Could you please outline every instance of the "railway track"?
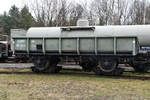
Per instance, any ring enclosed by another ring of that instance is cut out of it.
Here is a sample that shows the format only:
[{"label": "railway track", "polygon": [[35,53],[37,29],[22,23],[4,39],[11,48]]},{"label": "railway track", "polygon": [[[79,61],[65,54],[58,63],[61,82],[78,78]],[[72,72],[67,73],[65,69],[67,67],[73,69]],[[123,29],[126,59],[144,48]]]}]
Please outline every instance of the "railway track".
[{"label": "railway track", "polygon": [[68,76],[79,77],[83,77],[98,78],[105,78],[120,79],[129,79],[144,80],[150,80],[150,76],[137,76],[135,75],[134,77],[134,72],[131,77],[131,75],[127,75],[115,76],[110,76],[96,75],[92,73],[93,74],[81,72],[69,71],[71,72],[63,72],[63,71],[57,74],[44,74],[40,73],[38,74],[31,72],[27,71],[29,72],[13,72],[15,71],[11,72],[5,71],[0,71],[0,74],[12,74],[27,75],[47,75],[54,76],[52,75],[57,76]]},{"label": "railway track", "polygon": [[[70,65],[66,66],[61,66],[63,67],[63,71],[57,74],[48,74],[51,75],[56,75],[60,76],[58,75],[69,76],[67,75],[71,76],[86,77],[101,78],[106,78],[121,79],[131,79],[146,80],[150,80],[150,76],[143,76],[143,74],[139,75],[140,76],[134,75],[134,73],[133,69],[129,67],[125,67],[125,65],[120,65],[120,67],[125,68],[125,72],[128,72],[133,74],[132,76],[130,75],[124,75],[124,74],[120,76],[106,76],[100,75],[100,76],[93,74],[95,73],[82,72],[82,68],[80,66],[74,65]],[[19,71],[23,69],[28,69],[34,65],[31,63],[0,63],[0,69],[18,69],[18,70],[9,71],[7,70],[8,71],[2,70],[2,71],[0,70],[0,74],[17,74],[32,75],[40,75],[42,74],[37,74],[30,71]]]},{"label": "railway track", "polygon": [[[35,66],[31,63],[0,63],[0,68],[32,68],[30,67]],[[57,66],[61,66],[65,69],[69,69],[67,70],[71,69],[70,70],[74,69],[78,70],[82,70],[82,67],[78,65],[73,64],[71,65],[59,65]],[[120,64],[119,67],[127,69],[125,70],[128,71],[133,71],[133,68],[129,67],[125,67],[127,66],[123,64]]]},{"label": "railway track", "polygon": [[29,68],[34,65],[31,63],[0,63],[0,68],[21,68],[19,69],[24,68]]},{"label": "railway track", "polygon": [[[0,63],[0,68],[7,69],[16,69],[14,68],[19,69],[23,69],[32,68],[30,67],[35,66],[31,63]],[[63,69],[68,70],[81,71],[82,71],[82,67],[78,65],[59,65],[57,66],[62,66]],[[124,69],[126,73],[127,72],[132,72],[135,70],[131,67],[126,67],[126,65],[122,64],[120,64],[119,67]]]},{"label": "railway track", "polygon": [[147,76],[137,76],[131,75],[133,76],[128,75],[114,76],[109,76],[99,75],[84,73],[60,73],[55,75],[69,75],[73,76],[86,77],[100,78],[107,78],[120,79],[131,79],[144,80],[150,80],[150,75],[149,77]]}]

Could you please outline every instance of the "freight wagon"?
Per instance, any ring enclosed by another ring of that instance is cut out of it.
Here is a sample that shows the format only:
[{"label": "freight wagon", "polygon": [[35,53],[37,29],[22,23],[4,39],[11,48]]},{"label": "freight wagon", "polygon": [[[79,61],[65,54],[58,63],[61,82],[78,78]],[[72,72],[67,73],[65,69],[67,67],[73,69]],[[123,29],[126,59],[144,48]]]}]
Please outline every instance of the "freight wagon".
[{"label": "freight wagon", "polygon": [[148,72],[149,68],[150,61],[148,52],[139,52],[141,47],[150,45],[150,25],[136,25],[114,26],[88,26],[89,22],[85,20],[78,20],[77,26],[59,27],[38,27],[30,28],[27,32],[26,36],[12,37],[13,43],[13,47],[12,52],[18,56],[25,56],[29,57],[35,66],[31,68],[33,72],[52,73],[57,73],[62,69],[56,65],[63,60],[61,59],[72,59],[76,62],[82,67],[84,71],[92,71],[99,75],[103,74],[104,75],[119,75],[123,73],[123,69],[119,68],[117,64],[129,64],[138,72]]},{"label": "freight wagon", "polygon": [[[12,49],[10,48],[13,48],[13,44],[11,47],[11,43],[12,39],[11,38],[10,40],[8,35],[4,35],[0,34],[0,63],[16,62],[26,62],[26,58],[19,58],[13,55],[12,54],[12,50],[11,52]],[[11,37],[21,36],[25,36],[26,34],[25,30],[19,29],[12,29],[11,32]]]},{"label": "freight wagon", "polygon": [[6,35],[2,35],[1,33],[0,38],[0,62],[6,61],[4,60],[7,59],[8,55],[8,36]]}]

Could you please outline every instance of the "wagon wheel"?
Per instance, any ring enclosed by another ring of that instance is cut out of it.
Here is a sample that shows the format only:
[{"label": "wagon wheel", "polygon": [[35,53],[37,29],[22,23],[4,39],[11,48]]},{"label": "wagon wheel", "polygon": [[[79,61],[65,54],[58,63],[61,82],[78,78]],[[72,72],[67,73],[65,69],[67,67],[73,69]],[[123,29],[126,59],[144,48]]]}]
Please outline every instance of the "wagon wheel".
[{"label": "wagon wheel", "polygon": [[49,65],[49,60],[43,57],[38,57],[33,60],[34,66],[34,71],[39,72],[43,72],[48,69]]},{"label": "wagon wheel", "polygon": [[55,70],[55,73],[59,73],[62,69],[62,66],[57,66]]},{"label": "wagon wheel", "polygon": [[97,60],[96,57],[83,57],[80,63],[81,68],[82,66],[83,71],[87,72],[91,72],[93,68],[93,66],[96,66],[97,65],[96,60]]},{"label": "wagon wheel", "polygon": [[58,61],[56,57],[55,58],[53,57],[49,58],[45,57],[38,57],[33,60],[34,62],[34,67],[32,67],[32,71],[38,73],[36,72],[40,73],[38,72],[47,73],[55,73],[60,71],[56,71],[57,67],[57,65]]},{"label": "wagon wheel", "polygon": [[50,74],[55,73],[59,73],[62,69],[62,67],[58,66],[57,67],[57,62],[53,63],[48,65],[50,66],[46,69],[48,70],[45,70],[45,73],[52,73]]},{"label": "wagon wheel", "polygon": [[119,75],[123,73],[123,69],[117,68],[118,64],[116,60],[109,58],[102,58],[104,59],[100,59],[98,62],[98,65],[95,67],[93,69],[94,72],[99,75]]},{"label": "wagon wheel", "polygon": [[117,66],[115,65],[117,65],[116,61],[109,59],[103,59],[99,61],[98,66],[101,71],[107,73],[109,73],[115,70]]}]

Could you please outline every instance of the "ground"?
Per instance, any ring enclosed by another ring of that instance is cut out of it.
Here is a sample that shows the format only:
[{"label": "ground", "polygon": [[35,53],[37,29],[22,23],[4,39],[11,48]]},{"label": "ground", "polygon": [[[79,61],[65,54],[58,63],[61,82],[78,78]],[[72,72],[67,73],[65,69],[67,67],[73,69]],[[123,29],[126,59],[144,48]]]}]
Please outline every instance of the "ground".
[{"label": "ground", "polygon": [[0,100],[150,100],[150,73],[142,74],[127,72],[122,76],[118,77],[106,76],[97,76],[92,73],[86,73],[78,71],[69,71],[64,70],[59,74],[55,74],[51,75],[47,74],[33,74],[30,70],[26,69],[27,70],[22,70],[0,69]]}]

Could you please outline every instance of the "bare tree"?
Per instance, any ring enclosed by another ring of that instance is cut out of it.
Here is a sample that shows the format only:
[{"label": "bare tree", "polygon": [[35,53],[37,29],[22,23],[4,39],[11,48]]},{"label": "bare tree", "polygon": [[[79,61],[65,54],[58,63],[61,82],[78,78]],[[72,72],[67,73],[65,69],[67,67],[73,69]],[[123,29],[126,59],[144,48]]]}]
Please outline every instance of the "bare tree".
[{"label": "bare tree", "polygon": [[144,2],[143,1],[135,0],[130,9],[130,13],[132,22],[132,24],[143,24],[144,20],[144,15],[143,17],[144,11],[145,6],[144,8]]},{"label": "bare tree", "polygon": [[150,4],[147,4],[146,13],[145,19],[146,17],[145,21],[145,24],[150,24]]},{"label": "bare tree", "polygon": [[57,4],[57,0],[34,0],[33,4],[32,2],[31,5],[31,9],[34,13],[35,19],[36,19],[39,26],[53,26],[53,21],[56,15],[55,14],[57,10],[56,6]]},{"label": "bare tree", "polygon": [[72,1],[71,6],[69,13],[69,25],[74,26],[76,25],[78,19],[82,18],[83,13],[84,9],[81,4],[76,3],[75,5]]},{"label": "bare tree", "polygon": [[98,17],[99,21],[99,25],[106,25],[111,24],[113,14],[114,6],[115,1],[113,0],[93,0],[91,6],[93,8],[90,8],[94,11],[91,11],[96,13],[92,15],[94,15]]},{"label": "bare tree", "polygon": [[129,17],[130,15],[129,14],[129,10],[130,6],[129,5],[129,1],[127,0],[115,0],[115,6],[114,4],[115,8],[114,10],[113,8],[114,14],[113,13],[114,17],[113,20],[114,22],[113,23],[118,25],[127,24],[128,24]]},{"label": "bare tree", "polygon": [[71,3],[67,4],[67,0],[58,0],[59,2],[59,7],[57,9],[57,13],[58,11],[56,18],[56,20],[55,20],[57,24],[55,25],[58,26],[67,26],[67,22],[68,24],[67,19],[70,7],[70,4]]},{"label": "bare tree", "polygon": [[77,20],[80,18],[84,18],[89,19],[93,22],[95,22],[95,21],[100,25],[113,25],[132,24],[145,24],[149,23],[150,17],[149,13],[147,12],[150,12],[150,6],[148,2],[137,0],[93,0],[90,2],[86,0],[84,2],[80,2],[78,3],[74,1],[64,0],[34,0],[33,4],[32,2],[31,5],[31,9],[34,13],[33,17],[34,16],[38,24],[38,26],[59,26],[76,25]]}]

